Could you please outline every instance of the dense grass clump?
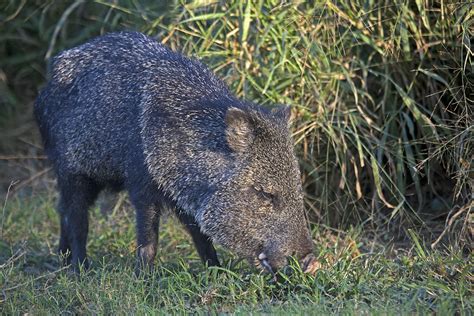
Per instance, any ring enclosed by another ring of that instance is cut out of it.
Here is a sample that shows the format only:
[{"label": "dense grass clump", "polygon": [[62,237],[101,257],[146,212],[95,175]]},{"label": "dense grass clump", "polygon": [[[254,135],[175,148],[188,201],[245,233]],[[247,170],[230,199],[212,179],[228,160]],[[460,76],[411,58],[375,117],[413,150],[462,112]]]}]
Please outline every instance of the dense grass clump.
[{"label": "dense grass clump", "polygon": [[449,256],[437,251],[430,252],[415,238],[416,249],[393,252],[374,244],[355,230],[335,236],[321,229],[314,232],[317,239],[316,253],[323,267],[315,276],[304,275],[296,264],[292,264],[275,284],[269,275],[261,274],[219,248],[222,267],[205,269],[202,265],[189,237],[172,216],[164,220],[160,230],[160,248],[156,270],[143,277],[134,277],[134,217],[129,205],[119,202],[113,213],[105,217],[97,207],[91,211],[91,224],[88,248],[93,267],[78,277],[58,266],[55,254],[58,238],[53,194],[40,197],[11,199],[5,211],[0,249],[0,313],[7,314],[29,313],[34,314],[165,314],[214,313],[317,314],[423,314],[436,312],[443,315],[458,313],[469,315],[474,307],[472,292],[472,258],[464,258],[460,251],[450,251]]},{"label": "dense grass clump", "polygon": [[[283,310],[310,313],[377,311],[381,313],[469,311],[472,306],[472,233],[474,130],[474,85],[472,39],[474,35],[474,5],[468,1],[423,0],[211,1],[176,1],[97,0],[93,1],[5,0],[0,2],[0,192],[7,200],[3,203],[0,254],[0,284],[4,292],[0,303],[9,311],[108,313],[118,310],[143,314],[160,307],[166,312],[246,312],[254,310],[271,313]],[[303,174],[307,210],[312,221],[321,225],[312,227],[321,247],[319,255],[326,260],[325,270],[315,277],[298,275],[281,285],[269,284],[262,275],[240,276],[247,268],[227,254],[225,272],[203,271],[194,252],[174,225],[167,224],[161,235],[165,248],[161,260],[170,264],[161,266],[150,282],[156,293],[148,291],[150,283],[132,278],[133,227],[117,203],[111,216],[96,215],[97,226],[89,246],[97,265],[79,281],[72,282],[57,271],[56,263],[51,261],[57,228],[52,199],[54,185],[32,117],[32,102],[46,81],[47,62],[57,51],[75,46],[97,35],[116,30],[137,30],[154,37],[174,49],[201,59],[221,77],[237,95],[267,105],[282,103],[292,106],[294,136]],[[410,250],[401,253],[379,243],[390,241],[400,242]],[[323,226],[332,232],[327,240],[321,236]]]}]

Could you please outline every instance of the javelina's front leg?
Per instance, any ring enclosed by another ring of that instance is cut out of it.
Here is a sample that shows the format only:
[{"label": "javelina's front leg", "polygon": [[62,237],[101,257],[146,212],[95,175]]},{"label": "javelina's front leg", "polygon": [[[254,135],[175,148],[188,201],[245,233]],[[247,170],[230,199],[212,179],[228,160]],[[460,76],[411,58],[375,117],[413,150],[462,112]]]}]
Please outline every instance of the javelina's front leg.
[{"label": "javelina's front leg", "polygon": [[149,270],[153,269],[155,256],[157,252],[159,221],[159,210],[154,206],[150,206],[148,208],[138,209],[137,210],[137,266],[136,273],[139,274],[141,270]]},{"label": "javelina's front leg", "polygon": [[210,238],[202,233],[199,225],[192,216],[188,215],[184,210],[177,210],[177,216],[182,224],[186,227],[187,230],[190,234],[203,263],[209,266],[220,266],[218,259],[215,249]]},{"label": "javelina's front leg", "polygon": [[160,222],[160,208],[157,192],[149,185],[142,187],[138,187],[136,186],[129,190],[130,199],[136,211],[137,229],[137,262],[134,274],[139,275],[142,270],[152,270],[158,244],[158,230]]}]

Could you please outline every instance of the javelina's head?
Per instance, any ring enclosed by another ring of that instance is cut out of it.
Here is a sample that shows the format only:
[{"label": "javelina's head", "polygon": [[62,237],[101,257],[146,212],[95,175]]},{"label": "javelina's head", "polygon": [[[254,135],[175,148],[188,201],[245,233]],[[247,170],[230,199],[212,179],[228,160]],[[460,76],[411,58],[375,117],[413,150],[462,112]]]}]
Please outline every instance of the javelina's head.
[{"label": "javelina's head", "polygon": [[273,111],[242,109],[232,107],[227,110],[225,118],[226,124],[226,140],[231,152],[233,167],[223,188],[214,195],[202,219],[202,228],[215,242],[219,243],[256,264],[267,268],[278,269],[286,265],[289,255],[302,259],[312,252],[312,244],[304,212],[302,188],[298,163],[294,154],[294,146],[289,129],[289,108],[283,107]]}]

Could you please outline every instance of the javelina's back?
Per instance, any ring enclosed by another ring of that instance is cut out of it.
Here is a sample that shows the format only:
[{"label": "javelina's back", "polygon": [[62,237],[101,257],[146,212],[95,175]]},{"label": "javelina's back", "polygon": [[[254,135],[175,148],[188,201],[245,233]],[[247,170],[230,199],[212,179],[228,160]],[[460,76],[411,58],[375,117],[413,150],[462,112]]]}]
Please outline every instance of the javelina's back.
[{"label": "javelina's back", "polygon": [[[219,98],[229,95],[227,88],[204,66],[199,62],[185,58],[140,33],[127,32],[109,34],[72,49],[64,51],[55,57],[52,63],[50,73],[51,79],[48,85],[42,92],[35,106],[35,111],[46,146],[46,150],[59,172],[63,171],[82,173],[86,172],[89,176],[99,176],[107,180],[123,181],[126,164],[136,162],[133,158],[139,152],[143,152],[140,134],[141,125],[140,117],[144,110],[141,102],[153,92],[155,110],[161,112],[175,112],[186,107],[186,100],[198,100],[204,97]],[[174,107],[168,111],[165,107]]]}]

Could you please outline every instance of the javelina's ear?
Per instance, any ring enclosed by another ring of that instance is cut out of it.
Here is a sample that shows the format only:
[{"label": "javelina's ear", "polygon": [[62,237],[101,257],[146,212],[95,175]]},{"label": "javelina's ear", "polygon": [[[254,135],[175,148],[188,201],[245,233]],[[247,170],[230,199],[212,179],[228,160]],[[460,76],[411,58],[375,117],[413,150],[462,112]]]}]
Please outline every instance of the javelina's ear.
[{"label": "javelina's ear", "polygon": [[249,146],[253,143],[255,135],[254,127],[251,118],[250,119],[249,114],[240,109],[232,107],[227,110],[225,117],[226,126],[226,136],[228,144],[230,148],[237,152],[245,152]]},{"label": "javelina's ear", "polygon": [[278,105],[271,110],[271,111],[273,115],[286,122],[289,123],[291,119],[291,109],[289,106],[283,105]]}]

